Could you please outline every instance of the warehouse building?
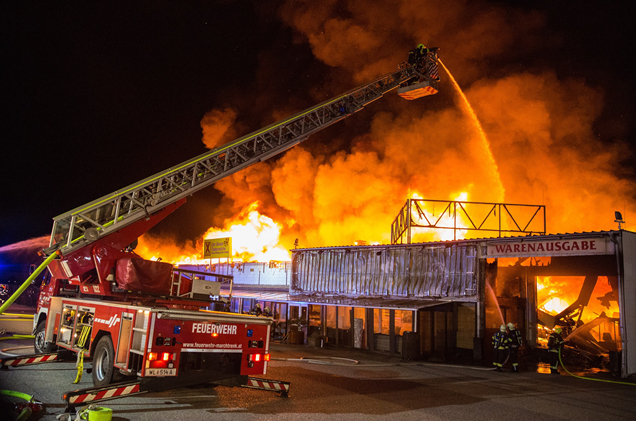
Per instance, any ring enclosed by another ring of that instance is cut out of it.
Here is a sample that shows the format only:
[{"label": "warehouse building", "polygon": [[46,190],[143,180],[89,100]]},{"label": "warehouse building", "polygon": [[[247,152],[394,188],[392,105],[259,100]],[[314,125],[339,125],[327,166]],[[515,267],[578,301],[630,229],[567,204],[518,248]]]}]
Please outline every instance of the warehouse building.
[{"label": "warehouse building", "polygon": [[562,327],[572,345],[589,360],[609,356],[623,377],[636,372],[636,347],[627,345],[636,343],[636,234],[627,230],[463,240],[410,244],[308,248],[292,250],[292,262],[248,263],[233,266],[213,264],[212,271],[234,275],[233,310],[239,312],[252,310],[256,302],[272,309],[279,333],[292,342],[351,347],[432,360],[446,360],[460,357],[482,362],[490,359],[490,338],[502,323],[514,322],[522,332],[527,345],[532,348],[545,348],[548,334],[556,327]]}]

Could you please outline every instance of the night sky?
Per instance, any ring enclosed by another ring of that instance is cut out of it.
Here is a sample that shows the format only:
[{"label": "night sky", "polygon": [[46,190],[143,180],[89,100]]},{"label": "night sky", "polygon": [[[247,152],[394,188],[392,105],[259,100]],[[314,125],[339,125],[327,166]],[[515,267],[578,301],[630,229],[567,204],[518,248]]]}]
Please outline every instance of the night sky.
[{"label": "night sky", "polygon": [[[340,66],[317,58],[306,34],[284,17],[283,9],[302,8],[304,2],[256,1],[45,2],[2,2],[0,9],[1,103],[0,126],[3,187],[0,209],[0,246],[49,234],[53,217],[204,152],[200,122],[207,111],[228,106],[238,110],[236,135],[242,135],[274,122],[274,117],[294,113],[358,85],[354,75],[357,57],[351,56],[352,65]],[[488,74],[495,76],[524,70],[549,69],[560,79],[570,78],[603,91],[604,103],[601,115],[593,122],[596,136],[602,143],[623,142],[630,147],[616,165],[616,175],[633,182],[635,134],[634,117],[634,18],[629,2],[556,1],[548,2],[481,2],[474,3],[510,14],[533,14],[540,21],[518,45],[487,57]],[[197,194],[155,231],[173,233],[179,241],[197,236],[219,218],[213,210],[223,202],[223,195],[211,187]],[[375,106],[308,140],[306,148],[327,154],[350,147],[347,141],[366,132],[375,113],[384,105]],[[446,38],[438,33],[432,42],[442,48],[440,55],[465,89],[485,75],[478,62],[455,58],[457,35],[455,31]],[[404,60],[410,44],[419,39],[393,39],[391,28],[386,28],[386,50],[404,48]],[[448,106],[454,99],[441,93],[426,105],[434,109]],[[355,13],[340,2],[329,13],[345,19]],[[440,18],[444,18],[444,2],[440,2]],[[388,56],[379,45],[378,57]],[[376,76],[396,68],[388,66]],[[329,143],[336,132],[339,139]]]}]

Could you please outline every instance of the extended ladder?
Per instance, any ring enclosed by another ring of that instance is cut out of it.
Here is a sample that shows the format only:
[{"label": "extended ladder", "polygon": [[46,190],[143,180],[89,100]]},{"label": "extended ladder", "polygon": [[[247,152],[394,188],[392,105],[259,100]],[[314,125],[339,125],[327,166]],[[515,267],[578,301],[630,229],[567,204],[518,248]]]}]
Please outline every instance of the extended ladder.
[{"label": "extended ladder", "polygon": [[367,84],[245,136],[157,174],[53,218],[54,222],[49,246],[43,253],[50,255],[60,249],[65,255],[102,237],[133,223],[183,198],[259,161],[263,161],[280,153],[305,140],[308,136],[345,118],[417,75],[416,69],[404,62],[396,72],[387,74]]}]

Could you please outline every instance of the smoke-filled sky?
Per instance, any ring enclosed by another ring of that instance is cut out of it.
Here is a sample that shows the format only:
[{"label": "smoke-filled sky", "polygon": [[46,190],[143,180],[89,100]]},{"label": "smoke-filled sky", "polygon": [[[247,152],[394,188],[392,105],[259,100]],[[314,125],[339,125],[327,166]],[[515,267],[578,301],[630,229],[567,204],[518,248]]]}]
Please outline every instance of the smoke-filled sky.
[{"label": "smoke-filled sky", "polygon": [[467,115],[447,75],[441,70],[440,93],[410,102],[390,94],[350,118],[315,135],[283,155],[245,170],[188,199],[188,203],[151,232],[153,236],[180,245],[195,241],[210,227],[220,227],[258,200],[258,211],[283,225],[282,245],[289,249],[297,237],[302,247],[351,244],[357,240],[388,242],[391,222],[411,193],[430,199],[454,199],[466,192],[470,201],[546,204],[548,232],[580,232],[615,228],[614,210],[623,211],[630,230],[636,213],[634,166],[635,161],[633,16],[629,2],[528,2],[445,0],[373,2],[367,0],[154,2],[83,4],[19,2],[0,6],[1,122],[3,191],[0,208],[0,246],[49,234],[53,217],[204,152],[206,147],[220,145],[394,70],[418,42],[440,47],[440,57],[463,89],[482,126],[487,142]]}]

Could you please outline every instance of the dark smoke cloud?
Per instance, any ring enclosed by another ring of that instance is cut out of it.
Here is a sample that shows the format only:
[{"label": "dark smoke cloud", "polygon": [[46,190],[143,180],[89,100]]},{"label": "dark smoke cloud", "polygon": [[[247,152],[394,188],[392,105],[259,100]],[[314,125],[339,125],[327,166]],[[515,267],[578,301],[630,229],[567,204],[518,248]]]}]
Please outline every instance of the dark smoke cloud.
[{"label": "dark smoke cloud", "polygon": [[[546,28],[546,17],[539,12],[518,10],[498,3],[459,1],[410,2],[326,1],[290,1],[280,8],[280,17],[295,33],[297,44],[307,43],[324,66],[323,83],[308,83],[310,96],[317,101],[392,70],[418,42],[442,47],[441,57],[463,87],[484,128],[496,165],[490,164],[476,128],[461,108],[456,94],[444,74],[438,98],[426,98],[407,104],[386,100],[382,106],[361,113],[373,113],[369,127],[353,130],[343,123],[342,132],[332,131],[289,151],[278,160],[254,166],[216,184],[225,195],[223,215],[231,216],[258,199],[261,211],[286,226],[281,240],[290,249],[294,238],[300,238],[301,246],[348,245],[359,239],[388,242],[390,224],[407,197],[414,193],[430,199],[454,199],[467,192],[468,200],[544,204],[548,206],[548,230],[553,232],[613,229],[611,209],[634,212],[634,184],[616,176],[615,166],[631,152],[621,141],[599,142],[592,126],[603,108],[603,92],[578,79],[558,78],[539,58],[547,43],[558,48],[561,37]],[[264,86],[256,96],[255,104],[275,103],[264,124],[309,106],[292,93],[283,101]],[[241,117],[225,110],[213,110],[208,114],[204,141],[222,138]],[[259,81],[276,77],[269,54],[260,54]],[[503,185],[505,196],[499,196],[497,182]],[[346,148],[329,147],[346,145],[343,139],[353,139]]]}]

